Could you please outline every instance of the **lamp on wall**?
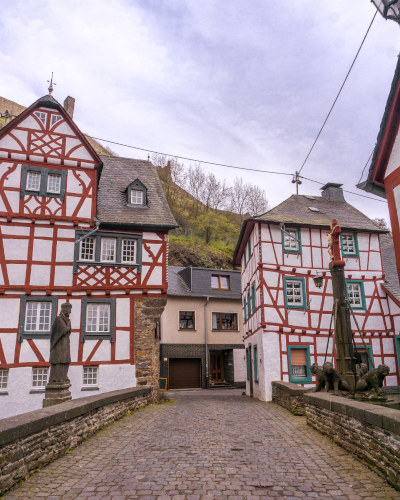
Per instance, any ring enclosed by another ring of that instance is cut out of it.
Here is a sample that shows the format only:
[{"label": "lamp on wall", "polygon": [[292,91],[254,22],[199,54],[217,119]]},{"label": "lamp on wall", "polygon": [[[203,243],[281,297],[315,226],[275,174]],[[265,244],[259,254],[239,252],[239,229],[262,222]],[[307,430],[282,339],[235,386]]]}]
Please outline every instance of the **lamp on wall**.
[{"label": "lamp on wall", "polygon": [[313,279],[314,283],[317,288],[321,288],[323,283],[323,277],[322,275],[318,275],[318,271],[317,270],[317,274]]},{"label": "lamp on wall", "polygon": [[400,24],[400,0],[371,0],[374,5],[378,10],[382,16],[386,19],[394,20],[396,22]]}]

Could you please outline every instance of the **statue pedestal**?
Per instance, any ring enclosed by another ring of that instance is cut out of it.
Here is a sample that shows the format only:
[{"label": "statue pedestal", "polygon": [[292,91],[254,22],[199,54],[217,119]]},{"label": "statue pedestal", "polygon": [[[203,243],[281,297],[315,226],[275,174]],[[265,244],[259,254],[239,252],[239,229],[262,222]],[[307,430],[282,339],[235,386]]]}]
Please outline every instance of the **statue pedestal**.
[{"label": "statue pedestal", "polygon": [[72,399],[71,393],[68,389],[72,386],[68,380],[64,382],[53,382],[46,385],[45,399],[43,401],[43,408],[54,405],[59,404]]}]

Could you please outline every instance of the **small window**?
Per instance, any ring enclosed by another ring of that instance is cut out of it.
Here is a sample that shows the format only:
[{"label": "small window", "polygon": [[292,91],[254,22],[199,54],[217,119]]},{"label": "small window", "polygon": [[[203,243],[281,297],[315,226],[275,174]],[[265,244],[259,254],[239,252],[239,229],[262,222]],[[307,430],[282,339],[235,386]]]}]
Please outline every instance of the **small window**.
[{"label": "small window", "polygon": [[9,370],[5,370],[4,369],[0,370],[0,392],[2,392],[7,391],[8,387]]},{"label": "small window", "polygon": [[32,371],[32,388],[35,389],[42,389],[46,387],[48,378],[48,368],[33,368]]},{"label": "small window", "polygon": [[358,246],[357,235],[354,233],[341,233],[341,238],[342,256],[347,257],[357,257],[359,254],[358,250]]},{"label": "small window", "polygon": [[125,240],[122,240],[122,262],[135,263],[135,259],[136,253],[135,249],[136,245],[136,240],[127,239],[123,239]]},{"label": "small window", "polygon": [[109,333],[110,329],[110,304],[87,304],[86,323],[86,332],[100,333]]},{"label": "small window", "polygon": [[195,314],[192,310],[187,312],[183,311],[179,313],[179,329],[182,330],[191,329],[192,331],[195,327]]},{"label": "small window", "polygon": [[98,367],[84,367],[83,370],[83,386],[86,387],[97,387],[98,385]]},{"label": "small window", "polygon": [[303,278],[291,278],[285,277],[284,280],[285,300],[287,308],[306,308],[305,283]]},{"label": "small window", "polygon": [[216,313],[212,312],[212,330],[238,330],[237,314],[233,313]]},{"label": "small window", "polygon": [[294,383],[312,383],[312,376],[310,370],[310,361],[309,346],[302,347],[292,346],[288,346],[289,354],[289,359],[290,381]]},{"label": "small window", "polygon": [[253,356],[254,374],[254,381],[257,382],[258,382],[258,352],[257,345],[254,345],[253,348]]},{"label": "small window", "polygon": [[81,333],[81,342],[84,343],[86,339],[109,339],[112,344],[114,342],[115,330],[115,308],[116,300],[114,297],[107,299],[83,297],[82,302]]},{"label": "small window", "polygon": [[229,276],[212,275],[211,280],[211,289],[229,290],[230,288]]},{"label": "small window", "polygon": [[131,192],[131,204],[136,205],[142,205],[143,203],[143,191],[136,190],[132,189]]},{"label": "small window", "polygon": [[102,238],[101,241],[101,261],[104,262],[115,262],[116,246],[116,239],[114,238]]},{"label": "small window", "polygon": [[86,238],[80,242],[80,260],[88,261],[92,261],[94,260],[95,252],[95,238],[93,237],[88,237]]},{"label": "small window", "polygon": [[61,190],[61,175],[48,174],[47,187],[47,192],[50,193],[59,194]]},{"label": "small window", "polygon": [[314,207],[308,207],[310,211],[317,213],[321,211],[317,208],[315,207]]},{"label": "small window", "polygon": [[251,242],[249,237],[247,244],[248,256],[248,261],[250,261],[251,257]]},{"label": "small window", "polygon": [[26,305],[25,324],[25,332],[50,332],[51,328],[51,308],[52,304],[48,302],[33,302],[27,301]]},{"label": "small window", "polygon": [[373,366],[370,361],[370,358],[373,359],[372,354],[372,349],[371,345],[366,345],[366,347],[363,346],[365,345],[356,345],[355,348],[355,352],[357,360],[357,364],[360,365],[361,363],[365,363],[368,367],[368,369],[373,369]]},{"label": "small window", "polygon": [[282,230],[283,250],[284,253],[301,253],[300,229],[296,228],[285,228],[285,231]]},{"label": "small window", "polygon": [[52,115],[51,118],[51,127],[52,127],[61,120],[62,120],[62,117],[59,115]]},{"label": "small window", "polygon": [[356,281],[346,280],[347,299],[349,303],[353,309],[365,309],[366,305],[365,304],[365,298],[363,282],[361,281]]},{"label": "small window", "polygon": [[34,115],[41,121],[44,126],[46,122],[46,114],[38,111],[37,111],[33,113],[35,114]]},{"label": "small window", "polygon": [[41,178],[41,174],[40,172],[32,171],[28,171],[27,174],[26,186],[26,190],[31,191],[40,191]]}]

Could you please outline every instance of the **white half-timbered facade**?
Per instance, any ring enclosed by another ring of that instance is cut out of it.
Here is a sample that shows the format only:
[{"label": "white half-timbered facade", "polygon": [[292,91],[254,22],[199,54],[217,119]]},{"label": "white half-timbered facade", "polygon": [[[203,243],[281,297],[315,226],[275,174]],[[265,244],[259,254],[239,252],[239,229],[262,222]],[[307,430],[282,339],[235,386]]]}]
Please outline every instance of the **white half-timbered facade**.
[{"label": "white half-timbered facade", "polygon": [[[271,381],[280,380],[311,386],[316,382],[310,371],[310,366],[315,362],[322,365],[325,359],[333,303],[332,284],[329,269],[329,255],[327,249],[327,233],[334,218],[342,228],[341,239],[342,258],[346,261],[345,271],[347,295],[376,366],[383,363],[390,367],[390,373],[386,380],[387,385],[399,385],[398,356],[400,352],[400,302],[398,296],[399,287],[394,265],[394,253],[392,239],[373,222],[345,201],[340,184],[331,183],[324,186],[321,197],[294,195],[262,216],[245,220],[234,256],[235,264],[242,267],[242,299],[244,315],[244,335],[247,359],[247,394],[270,402],[272,394]],[[362,361],[367,362],[367,354],[352,318],[356,345]],[[317,288],[313,279],[317,274],[323,277],[323,287]],[[331,361],[333,341],[331,337],[326,360]]]},{"label": "white half-timbered facade", "polygon": [[145,367],[138,376],[135,364],[135,317],[137,300],[148,297],[165,298],[167,289],[168,230],[176,225],[165,199],[155,167],[150,162],[106,156],[98,156],[65,110],[52,96],[48,95],[38,100],[0,131],[0,418],[41,408],[49,370],[50,328],[64,301],[72,304],[71,364],[69,370],[72,398],[82,397],[89,391],[105,392],[150,383]]}]

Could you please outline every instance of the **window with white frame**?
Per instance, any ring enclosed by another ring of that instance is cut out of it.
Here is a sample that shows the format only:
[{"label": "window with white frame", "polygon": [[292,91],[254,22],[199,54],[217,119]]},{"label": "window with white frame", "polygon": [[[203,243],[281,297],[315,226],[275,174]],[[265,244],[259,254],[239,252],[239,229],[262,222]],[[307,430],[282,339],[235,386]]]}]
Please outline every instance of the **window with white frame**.
[{"label": "window with white frame", "polygon": [[296,229],[286,229],[284,233],[283,232],[284,244],[284,252],[285,250],[294,251],[299,251],[298,230]]},{"label": "window with white frame", "polygon": [[97,387],[98,383],[98,367],[84,367],[83,370],[83,386],[86,387]]},{"label": "window with white frame", "polygon": [[62,120],[62,117],[59,115],[52,115],[51,118],[51,127],[52,127],[61,120]]},{"label": "window with white frame", "polygon": [[46,119],[46,114],[42,112],[37,111],[33,113],[35,114],[34,115],[41,121],[43,125],[45,125]]},{"label": "window with white frame", "polygon": [[132,189],[131,192],[131,204],[136,205],[142,205],[143,203],[143,191],[139,190],[136,190]]},{"label": "window with white frame", "polygon": [[0,391],[4,391],[8,389],[8,384],[9,370],[5,370],[4,369],[0,370]]},{"label": "window with white frame", "polygon": [[304,296],[303,287],[304,285],[302,280],[293,280],[287,279],[285,282],[285,288],[286,300],[288,307],[292,306],[299,307],[304,306]]},{"label": "window with white frame", "polygon": [[40,191],[41,172],[32,171],[28,171],[27,173],[26,184],[26,190],[31,191]]},{"label": "window with white frame", "polygon": [[33,368],[32,371],[32,388],[38,389],[41,388],[45,388],[47,384],[48,376],[48,368]]},{"label": "window with white frame", "polygon": [[110,304],[104,304],[88,303],[86,311],[86,332],[98,332],[105,333],[110,331]]},{"label": "window with white frame", "polygon": [[101,261],[104,262],[115,262],[116,250],[116,239],[114,238],[102,238],[101,241]]},{"label": "window with white frame", "polygon": [[357,256],[358,254],[356,242],[355,235],[354,233],[342,233],[341,236],[342,250],[342,254],[345,256]]},{"label": "window with white frame", "polygon": [[61,175],[48,174],[47,185],[47,192],[50,193],[59,194],[61,190]]},{"label": "window with white frame", "polygon": [[96,239],[93,237],[88,237],[86,238],[80,242],[80,260],[89,261],[93,261],[95,257],[95,243]]},{"label": "window with white frame", "polygon": [[51,320],[52,302],[31,302],[27,301],[26,305],[25,318],[25,332],[50,332],[51,326]]},{"label": "window with white frame", "polygon": [[124,262],[135,263],[136,255],[136,249],[135,251],[136,244],[136,240],[127,239],[123,239],[122,242],[122,262]]},{"label": "window with white frame", "polygon": [[347,299],[351,306],[356,309],[361,309],[365,308],[365,297],[363,285],[362,281],[352,281],[346,280]]}]

